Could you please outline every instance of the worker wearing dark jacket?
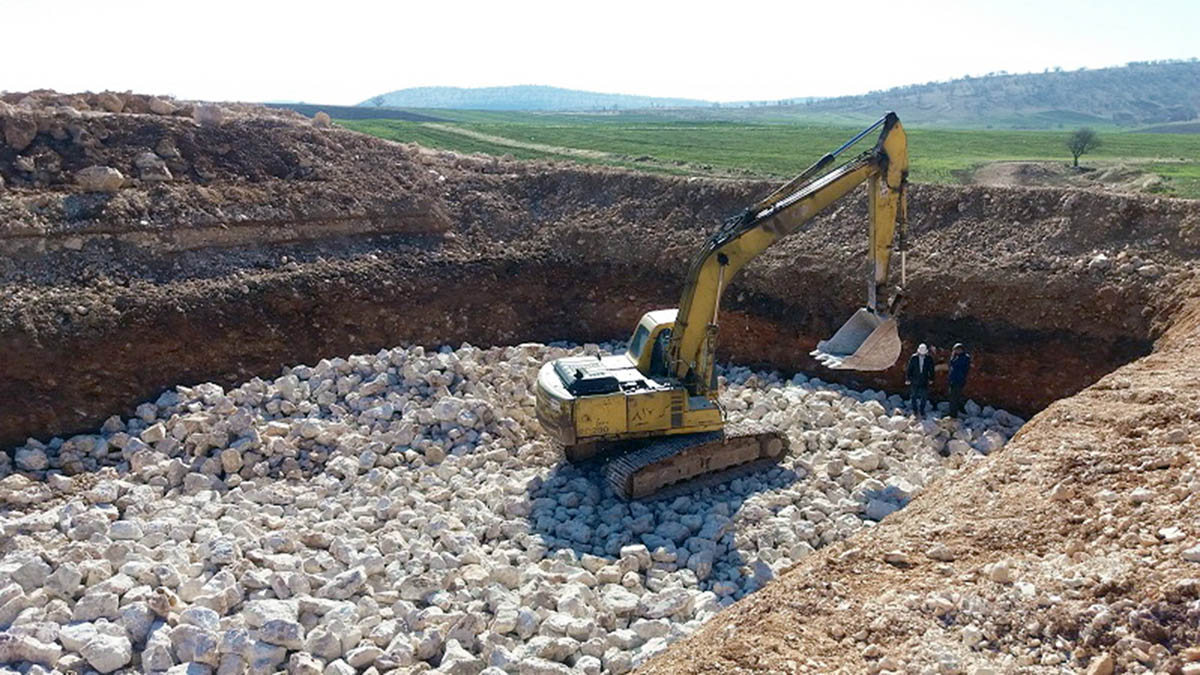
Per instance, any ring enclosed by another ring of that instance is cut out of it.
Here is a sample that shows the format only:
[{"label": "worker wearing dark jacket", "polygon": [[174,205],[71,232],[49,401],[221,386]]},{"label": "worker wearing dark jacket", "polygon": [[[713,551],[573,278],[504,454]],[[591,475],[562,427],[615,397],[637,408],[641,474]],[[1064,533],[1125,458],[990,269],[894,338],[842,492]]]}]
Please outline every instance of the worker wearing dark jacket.
[{"label": "worker wearing dark jacket", "polygon": [[907,365],[905,384],[910,386],[910,402],[913,412],[923,416],[926,411],[929,387],[934,375],[933,357],[929,355],[928,345],[922,343],[918,347],[917,352],[911,356]]},{"label": "worker wearing dark jacket", "polygon": [[971,364],[971,355],[966,352],[963,344],[955,343],[949,362],[948,383],[950,410],[950,415],[956,417],[961,414],[963,403],[963,392]]}]

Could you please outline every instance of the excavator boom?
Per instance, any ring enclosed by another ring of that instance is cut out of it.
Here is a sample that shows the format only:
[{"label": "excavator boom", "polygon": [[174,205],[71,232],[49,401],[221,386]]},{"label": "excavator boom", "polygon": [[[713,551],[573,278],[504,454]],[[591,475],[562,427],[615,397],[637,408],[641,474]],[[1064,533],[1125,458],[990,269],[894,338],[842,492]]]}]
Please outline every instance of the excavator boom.
[{"label": "excavator boom", "polygon": [[[822,342],[814,356],[830,367],[881,370],[890,367],[898,359],[900,346],[893,321],[878,300],[887,281],[892,248],[899,218],[902,230],[906,212],[905,192],[908,166],[906,135],[895,113],[889,113],[835,152],[828,154],[795,179],[729,220],[708,239],[690,266],[668,350],[668,362],[674,375],[689,385],[697,395],[713,395],[712,372],[718,322],[720,296],[740,269],[776,242],[795,231],[863,182],[868,181],[870,214],[868,254],[870,262],[866,305],[831,340]],[[841,152],[875,128],[882,128],[876,145],[844,165],[819,174]]]}]

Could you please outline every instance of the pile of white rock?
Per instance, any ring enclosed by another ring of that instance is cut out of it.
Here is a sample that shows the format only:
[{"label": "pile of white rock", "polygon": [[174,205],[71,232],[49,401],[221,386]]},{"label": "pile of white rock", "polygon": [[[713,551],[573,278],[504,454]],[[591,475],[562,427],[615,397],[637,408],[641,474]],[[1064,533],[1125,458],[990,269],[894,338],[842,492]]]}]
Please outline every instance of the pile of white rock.
[{"label": "pile of white rock", "polygon": [[876,524],[946,473],[1002,446],[1022,422],[1013,415],[971,404],[965,421],[910,417],[896,397],[733,367],[724,370],[723,402],[733,419],[751,418],[788,431],[793,451],[778,467],[678,497],[640,503],[621,502],[603,485],[598,467],[569,465],[542,435],[533,414],[533,378],[543,361],[573,353],[598,353],[602,347],[523,345],[485,350],[400,348],[291,368],[273,382],[255,379],[227,392],[213,383],[170,390],[126,420],[112,418],[96,433],[17,447],[11,464],[0,464],[0,663],[28,672],[97,670],[329,673],[379,672],[500,673],[625,673],[816,549]]}]

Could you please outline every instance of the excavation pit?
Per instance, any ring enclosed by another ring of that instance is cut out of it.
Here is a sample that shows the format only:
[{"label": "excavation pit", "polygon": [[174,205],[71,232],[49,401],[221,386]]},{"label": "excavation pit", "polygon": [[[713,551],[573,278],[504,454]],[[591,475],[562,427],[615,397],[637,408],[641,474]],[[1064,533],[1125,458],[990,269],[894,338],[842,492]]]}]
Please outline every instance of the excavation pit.
[{"label": "excavation pit", "polygon": [[[321,131],[285,114],[233,108],[223,126],[199,127],[186,116],[94,113],[79,122],[104,143],[87,151],[52,132],[70,113],[48,104],[25,112],[46,125],[22,156],[40,156],[32,174],[9,147],[0,148],[0,402],[0,471],[12,471],[15,449],[68,438],[45,459],[71,457],[75,479],[30,468],[4,478],[5,566],[18,582],[2,589],[1,619],[31,598],[49,622],[97,624],[111,599],[162,603],[143,588],[172,584],[193,628],[247,614],[285,621],[243,656],[269,665],[294,643],[292,620],[318,643],[307,654],[327,662],[345,639],[344,661],[396,666],[409,653],[399,642],[388,659],[395,609],[356,641],[335,622],[420,595],[411,659],[473,669],[472,620],[449,611],[461,588],[434,590],[419,577],[403,587],[374,588],[370,600],[341,605],[409,551],[406,539],[341,546],[342,531],[300,542],[313,556],[294,561],[297,542],[265,535],[252,564],[271,572],[242,579],[243,606],[222,605],[244,555],[234,538],[208,535],[237,521],[273,524],[299,502],[331,525],[396,516],[385,502],[349,503],[377,488],[367,479],[344,485],[364,454],[316,461],[308,481],[300,461],[254,474],[225,493],[208,491],[204,469],[222,442],[169,461],[167,473],[127,488],[120,471],[91,473],[87,461],[110,457],[94,431],[182,384],[216,382],[193,392],[200,404],[292,364],[408,346],[477,345],[486,352],[528,342],[625,340],[643,311],[675,305],[688,259],[711,228],[774,184],[649,176],[619,171],[452,155],[385,143],[337,129]],[[955,469],[954,479],[929,481],[919,498],[873,527],[861,515],[913,492],[885,481],[853,498],[855,525],[804,557],[798,543],[754,569],[760,540],[755,506],[854,474],[817,456],[725,501],[740,524],[700,605],[713,611],[746,587],[713,589],[736,569],[768,570],[779,580],[733,605],[647,667],[652,673],[747,668],[867,671],[901,663],[916,667],[1066,664],[1080,669],[1110,651],[1121,668],[1134,668],[1139,649],[1168,671],[1199,638],[1183,606],[1193,590],[1195,453],[1200,430],[1195,334],[1200,207],[1187,201],[1071,190],[914,185],[911,193],[908,307],[899,324],[908,354],[919,341],[941,348],[966,341],[976,360],[967,392],[975,399],[1032,419],[1000,452],[963,451],[964,468],[929,449],[927,474]],[[856,193],[749,266],[724,296],[719,359],[768,372],[806,372],[858,391],[900,392],[904,376],[896,369],[872,375],[822,372],[807,354],[862,303],[866,197]],[[500,534],[541,540],[549,561],[535,573],[556,579],[629,558],[575,539],[531,505],[584,475],[534,450],[517,448],[514,471],[546,472],[541,485],[513,484],[502,496],[531,506]],[[43,540],[75,533],[80,552],[102,530],[110,543],[101,554],[62,558],[78,568],[52,577],[53,593],[34,589],[50,559],[26,555]],[[172,571],[113,565],[152,543],[194,546],[205,566]],[[124,167],[132,180],[113,195],[87,196],[70,184],[72,172],[98,162]],[[152,529],[130,520],[178,475],[183,525]],[[197,656],[191,628],[135,643],[143,664]],[[549,659],[584,631],[573,619],[555,618],[537,649]],[[159,147],[170,156],[171,182],[142,182],[132,160]],[[647,618],[635,653],[649,655],[678,634]],[[20,639],[25,654],[46,657],[41,645],[79,639],[32,629]],[[451,449],[445,461],[397,480],[458,469],[476,471]],[[405,515],[436,531],[456,531],[431,508]],[[463,588],[511,583],[511,571],[484,579],[474,568]],[[487,597],[463,605],[501,616]],[[529,618],[504,610],[519,636]],[[140,630],[149,614],[116,617]],[[654,611],[669,611],[681,597],[666,597]],[[375,470],[393,456],[373,449]],[[318,498],[293,494],[310,483]]]}]

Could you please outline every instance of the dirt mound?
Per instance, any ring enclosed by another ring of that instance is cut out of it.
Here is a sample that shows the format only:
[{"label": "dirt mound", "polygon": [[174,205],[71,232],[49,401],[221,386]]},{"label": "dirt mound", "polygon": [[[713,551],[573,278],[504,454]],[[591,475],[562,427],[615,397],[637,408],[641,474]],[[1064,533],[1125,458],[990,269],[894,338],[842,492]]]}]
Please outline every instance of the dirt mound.
[{"label": "dirt mound", "polygon": [[302,175],[297,146],[321,152],[315,137],[279,146],[269,130],[302,119],[296,114],[243,104],[197,104],[139,95],[113,93],[76,95],[36,92],[27,95],[7,94],[0,105],[0,122],[5,142],[0,148],[0,173],[10,187],[51,187],[71,184],[74,172],[91,165],[111,166],[131,177],[131,185],[141,184],[135,158],[142,153],[156,154],[173,169],[173,181],[202,183],[234,177],[252,181],[271,176]]},{"label": "dirt mound", "polygon": [[970,171],[965,182],[975,185],[1006,187],[1020,186],[1031,187],[1072,187],[1126,194],[1157,193],[1165,191],[1165,183],[1162,177],[1133,165],[1123,164],[1076,168],[1063,163],[1052,162],[1001,161],[984,164]]},{"label": "dirt mound", "polygon": [[[437,192],[436,178],[413,161],[413,154],[357,134],[317,126],[297,114],[241,104],[200,105],[211,112],[203,125],[193,118],[194,104],[179,102],[170,114],[145,113],[144,97],[124,95],[121,112],[94,109],[96,96],[41,95],[21,97],[18,105],[0,104],[0,129],[10,142],[0,145],[0,177],[8,192],[0,204],[0,233],[35,239],[57,234],[88,235],[92,230],[157,233],[202,227],[238,227],[253,222],[413,215],[430,222],[439,216],[426,197]],[[116,191],[90,191],[79,184],[79,171],[96,166],[117,170],[125,179]],[[28,130],[14,138],[11,129]],[[68,103],[89,107],[81,111]]]},{"label": "dirt mound", "polygon": [[1068,184],[1066,171],[1056,164],[1051,164],[1028,162],[992,162],[979,167],[974,171],[971,182],[978,185],[1011,187],[1012,186],[1064,186]]}]

